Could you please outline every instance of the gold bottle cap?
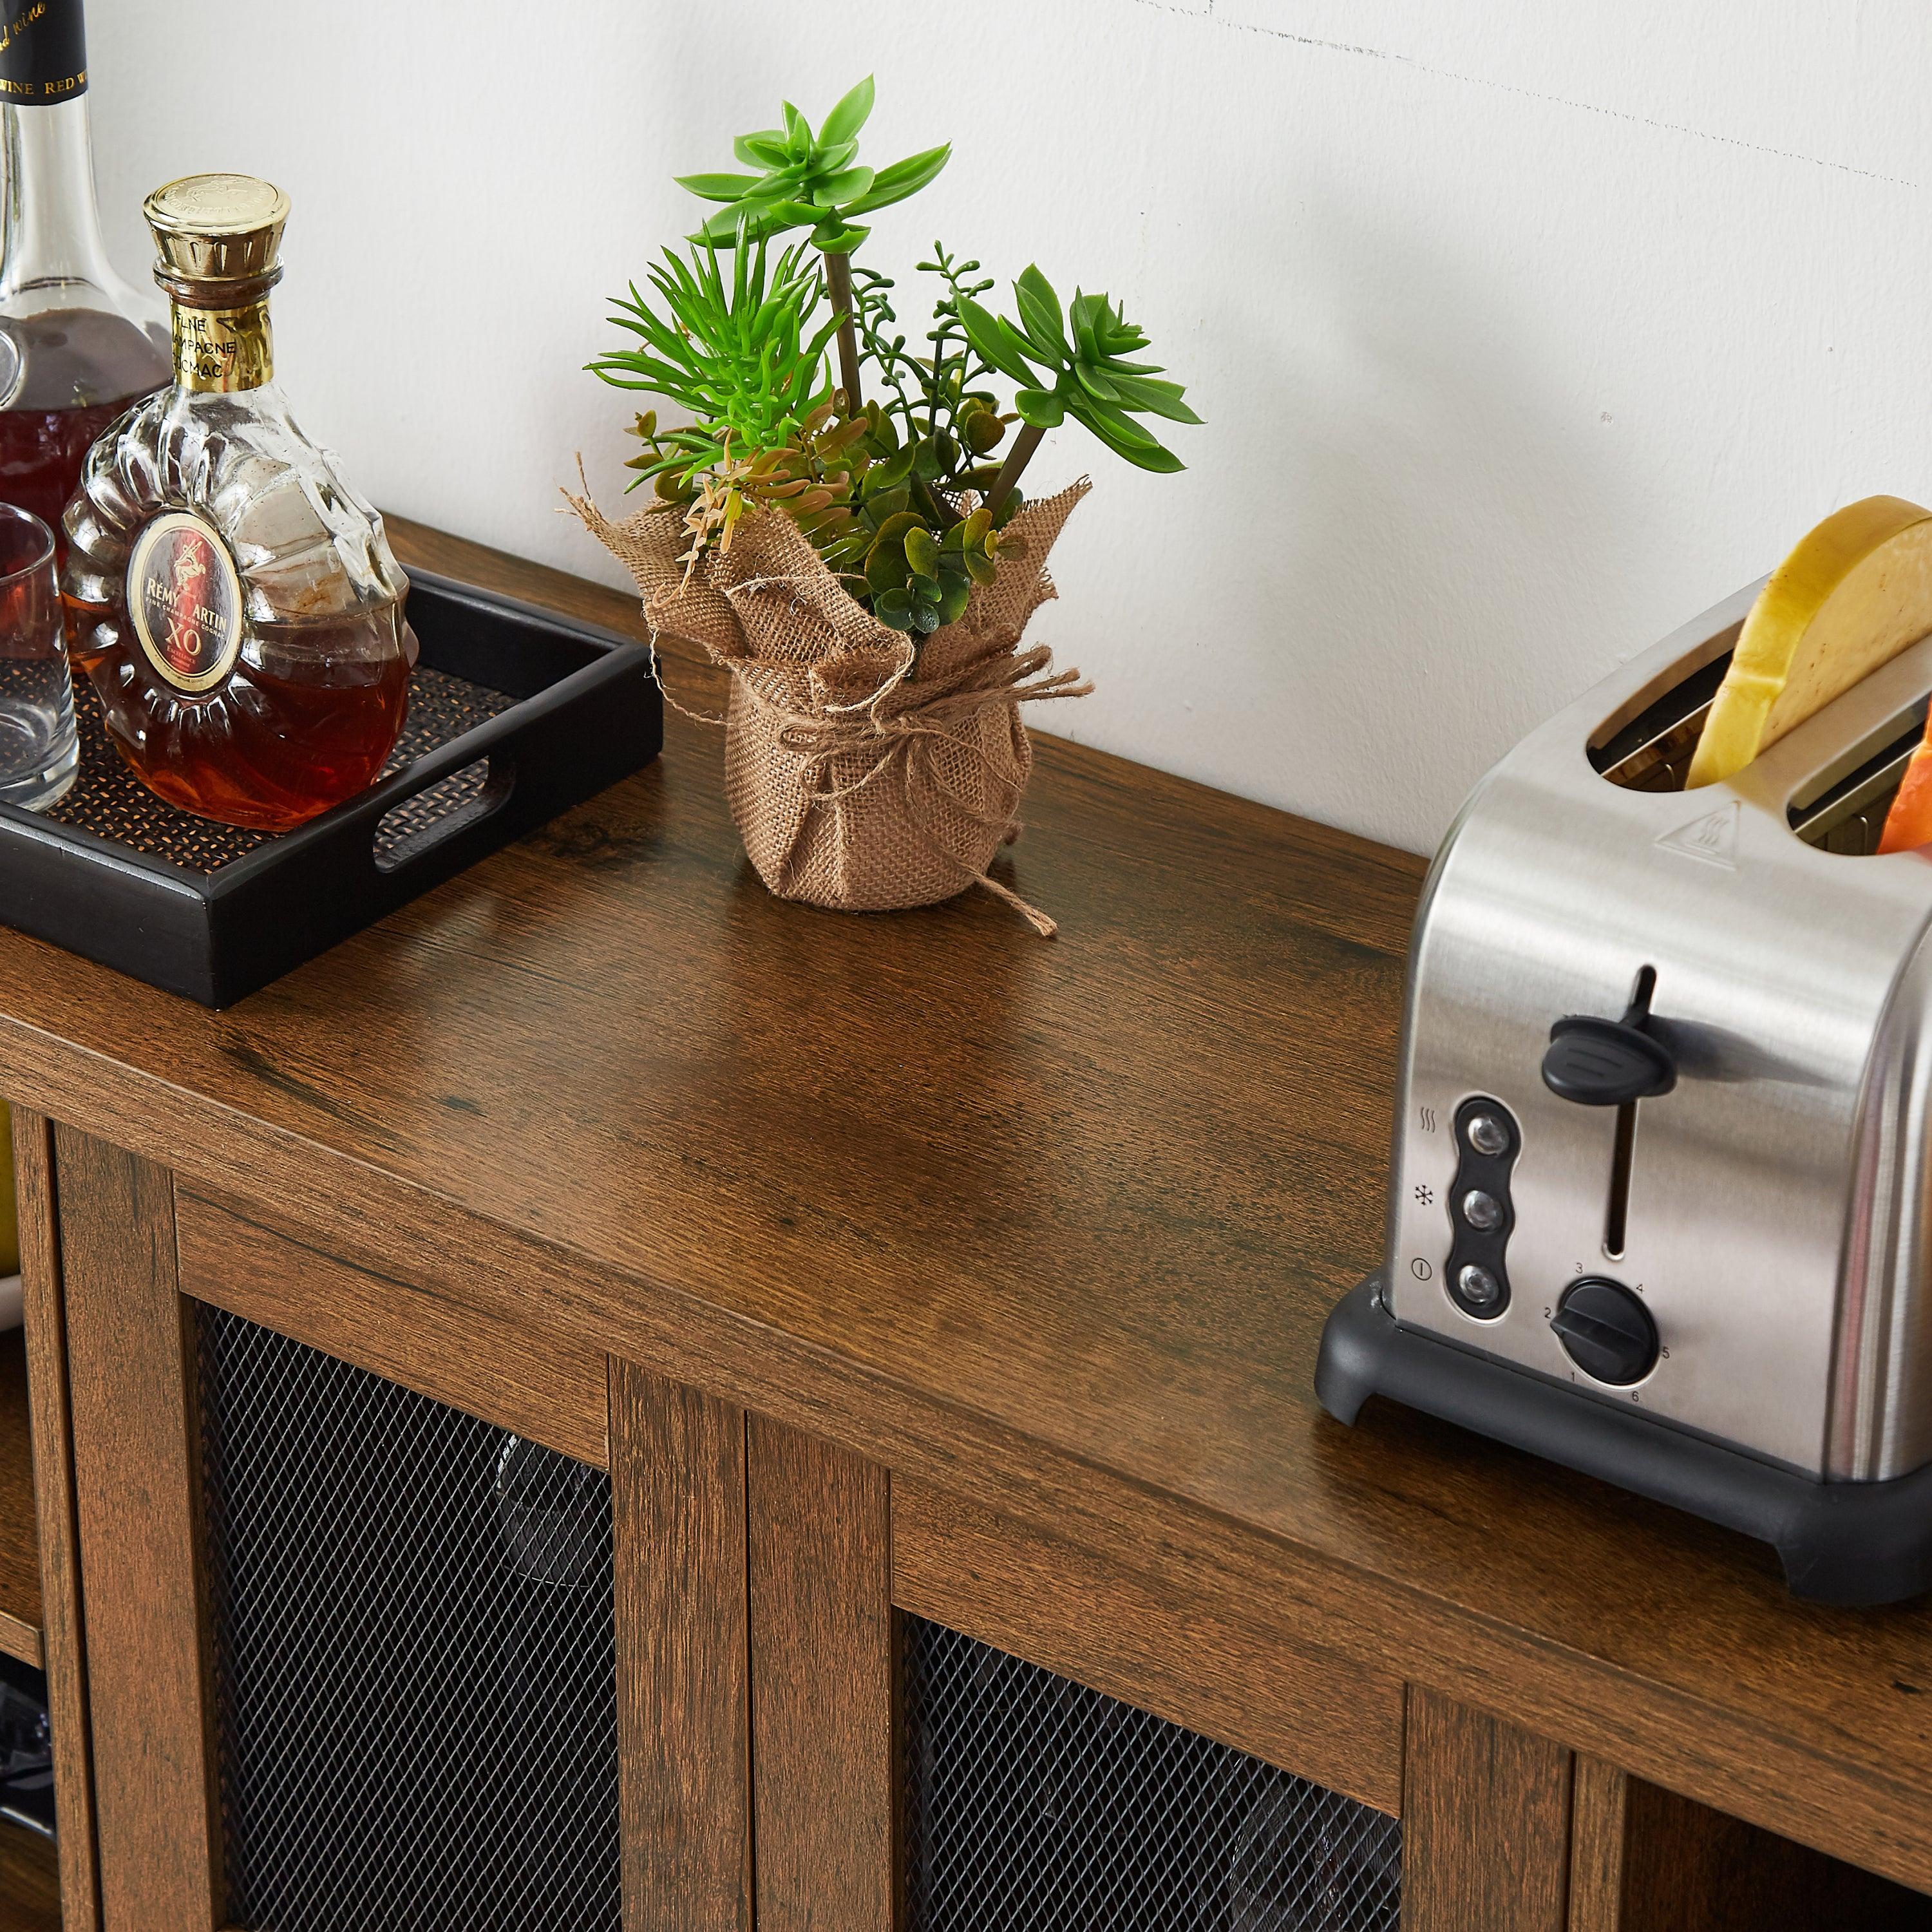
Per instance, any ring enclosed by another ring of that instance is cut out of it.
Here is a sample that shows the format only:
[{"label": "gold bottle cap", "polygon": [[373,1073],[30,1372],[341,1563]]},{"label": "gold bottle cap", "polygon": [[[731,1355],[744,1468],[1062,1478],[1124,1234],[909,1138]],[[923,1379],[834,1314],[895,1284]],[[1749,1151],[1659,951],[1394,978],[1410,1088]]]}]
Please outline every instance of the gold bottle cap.
[{"label": "gold bottle cap", "polygon": [[285,193],[263,180],[236,174],[205,174],[179,178],[154,191],[142,205],[160,257],[154,272],[157,281],[174,297],[202,308],[234,308],[258,298],[280,278],[278,254],[290,203]]}]

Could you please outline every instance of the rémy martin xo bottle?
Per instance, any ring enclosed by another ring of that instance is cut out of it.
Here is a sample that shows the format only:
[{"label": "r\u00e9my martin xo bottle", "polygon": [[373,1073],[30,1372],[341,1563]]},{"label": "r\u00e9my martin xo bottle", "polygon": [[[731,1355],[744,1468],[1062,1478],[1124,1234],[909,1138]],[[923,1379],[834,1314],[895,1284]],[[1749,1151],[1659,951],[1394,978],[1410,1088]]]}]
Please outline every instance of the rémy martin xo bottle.
[{"label": "r\u00e9my martin xo bottle", "polygon": [[92,169],[85,33],[81,0],[8,0],[0,23],[0,135],[6,185],[3,242],[0,240],[0,500],[34,512],[56,530],[89,446],[128,403],[166,381],[169,367],[162,304],[122,282],[108,264],[98,220]]},{"label": "r\u00e9my martin xo bottle", "polygon": [[154,794],[190,812],[236,826],[285,831],[363,790],[379,776],[403,726],[413,642],[403,617],[407,582],[390,552],[380,518],[298,429],[274,380],[267,295],[281,274],[277,257],[290,204],[277,188],[245,176],[206,174],[168,184],[143,204],[160,254],[154,275],[172,302],[173,382],[121,415],[94,443],[64,518],[68,550],[63,577],[70,656],[98,696],[110,737],[138,776]]}]

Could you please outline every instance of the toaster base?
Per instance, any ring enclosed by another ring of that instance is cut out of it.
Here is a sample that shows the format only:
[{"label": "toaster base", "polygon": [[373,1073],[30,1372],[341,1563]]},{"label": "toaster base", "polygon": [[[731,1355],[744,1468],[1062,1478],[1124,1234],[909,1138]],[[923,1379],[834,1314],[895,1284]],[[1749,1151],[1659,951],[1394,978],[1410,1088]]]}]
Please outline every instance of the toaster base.
[{"label": "toaster base", "polygon": [[1773,1545],[1794,1594],[1828,1604],[1860,1607],[1898,1601],[1932,1588],[1932,1465],[1885,1482],[1824,1484],[1570,1390],[1498,1360],[1398,1324],[1382,1304],[1380,1274],[1370,1276],[1336,1305],[1324,1328],[1315,1381],[1318,1400],[1336,1420],[1352,1425],[1367,1397],[1376,1394]]}]

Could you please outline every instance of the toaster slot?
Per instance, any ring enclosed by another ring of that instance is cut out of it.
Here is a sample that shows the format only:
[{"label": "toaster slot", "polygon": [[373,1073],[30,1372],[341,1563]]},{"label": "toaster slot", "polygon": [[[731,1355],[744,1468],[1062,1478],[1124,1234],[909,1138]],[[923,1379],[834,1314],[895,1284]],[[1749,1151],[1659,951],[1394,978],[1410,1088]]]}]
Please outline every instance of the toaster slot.
[{"label": "toaster slot", "polygon": [[1822,775],[1828,782],[1811,796],[1802,791],[1788,809],[1789,823],[1797,836],[1821,850],[1845,856],[1870,856],[1875,854],[1889,807],[1912,756],[1923,738],[1928,706],[1923,700],[1886,728],[1881,746],[1841,776]]},{"label": "toaster slot", "polygon": [[1600,744],[1593,742],[1588,749],[1591,763],[1603,777],[1625,788],[1650,792],[1681,791],[1709,708],[1732,659],[1728,649],[1662,694]]},{"label": "toaster slot", "polygon": [[[1613,1262],[1622,1260],[1624,1252],[1639,1106],[1636,1100],[1626,1100],[1617,1107],[1603,1246],[1606,1257]],[[1648,1018],[1658,980],[1654,967],[1646,964],[1637,974],[1623,1023],[1642,1027]]]}]

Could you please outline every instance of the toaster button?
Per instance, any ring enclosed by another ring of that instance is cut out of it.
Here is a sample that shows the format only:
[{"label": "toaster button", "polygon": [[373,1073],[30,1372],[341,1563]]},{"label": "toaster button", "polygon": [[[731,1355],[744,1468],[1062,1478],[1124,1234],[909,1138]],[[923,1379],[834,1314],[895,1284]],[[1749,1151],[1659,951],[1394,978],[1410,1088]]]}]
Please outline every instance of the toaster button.
[{"label": "toaster button", "polygon": [[1471,1189],[1462,1196],[1460,1204],[1462,1217],[1471,1228],[1484,1233],[1492,1232],[1501,1226],[1505,1216],[1502,1204],[1494,1195],[1480,1189]]},{"label": "toaster button", "polygon": [[1474,1311],[1486,1311],[1495,1306],[1502,1299],[1502,1286],[1496,1275],[1489,1269],[1477,1264],[1463,1265],[1458,1273],[1456,1282],[1462,1299]]},{"label": "toaster button", "polygon": [[1507,1153],[1511,1144],[1511,1135],[1504,1121],[1492,1113],[1478,1112],[1468,1118],[1463,1128],[1471,1147],[1480,1156],[1493,1158]]},{"label": "toaster button", "polygon": [[1563,1294],[1551,1323],[1570,1360],[1592,1379],[1616,1387],[1638,1382],[1650,1372],[1658,1359],[1659,1342],[1655,1324],[1647,1308],[1634,1292],[1615,1281],[1593,1276],[1576,1282]]}]

